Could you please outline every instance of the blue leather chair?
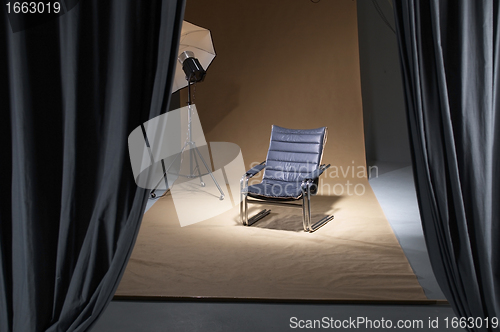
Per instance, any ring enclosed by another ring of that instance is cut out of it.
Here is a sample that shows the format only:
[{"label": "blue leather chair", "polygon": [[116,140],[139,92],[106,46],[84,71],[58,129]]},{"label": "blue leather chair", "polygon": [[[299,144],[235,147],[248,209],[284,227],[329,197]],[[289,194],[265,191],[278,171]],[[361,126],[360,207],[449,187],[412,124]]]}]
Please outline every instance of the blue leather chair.
[{"label": "blue leather chair", "polygon": [[[327,139],[327,127],[307,130],[286,129],[273,124],[272,128],[270,144],[266,160],[245,173],[240,182],[241,188],[240,219],[244,225],[249,226],[268,215],[271,210],[264,209],[251,218],[248,217],[248,203],[269,204],[277,204],[302,208],[303,226],[305,231],[312,232],[324,225],[334,217],[330,214],[312,225],[310,202],[311,195],[316,194],[318,189],[318,178],[330,165],[321,165],[322,156]],[[248,186],[248,180],[264,169],[265,170],[261,183]]]}]

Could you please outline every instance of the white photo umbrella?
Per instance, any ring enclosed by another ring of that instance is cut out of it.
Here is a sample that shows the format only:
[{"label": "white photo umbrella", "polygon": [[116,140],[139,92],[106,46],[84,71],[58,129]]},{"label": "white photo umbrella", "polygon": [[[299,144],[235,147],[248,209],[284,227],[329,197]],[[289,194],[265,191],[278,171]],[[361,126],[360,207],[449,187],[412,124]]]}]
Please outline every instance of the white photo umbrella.
[{"label": "white photo umbrella", "polygon": [[[190,51],[194,53],[195,58],[197,58],[202,66],[206,70],[216,55],[212,41],[211,34],[209,30],[195,25],[186,21],[183,21],[178,54],[181,54],[186,51]],[[182,64],[177,60],[174,80],[172,89],[172,93],[188,85],[185,74],[182,68]]]}]

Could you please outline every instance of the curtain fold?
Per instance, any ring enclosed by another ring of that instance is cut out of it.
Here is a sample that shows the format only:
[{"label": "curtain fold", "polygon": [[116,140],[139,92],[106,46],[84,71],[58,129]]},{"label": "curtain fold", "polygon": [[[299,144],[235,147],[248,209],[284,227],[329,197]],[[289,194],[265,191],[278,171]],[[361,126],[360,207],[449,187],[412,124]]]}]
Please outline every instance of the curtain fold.
[{"label": "curtain fold", "polygon": [[[394,7],[403,78],[415,180],[424,233],[432,266],[441,288],[457,314],[462,317],[498,317],[500,313],[499,221],[500,187],[500,140],[499,31],[499,3],[494,0],[471,1],[465,0],[394,0]],[[494,330],[491,326],[486,328],[483,320],[482,327],[470,326],[469,330]]]},{"label": "curtain fold", "polygon": [[128,135],[137,126],[167,110],[176,63],[179,38],[185,6],[184,0],[133,1],[129,0],[84,0],[64,15],[38,26],[14,33],[4,11],[0,25],[0,53],[3,57],[0,66],[0,155],[0,187],[3,193],[0,206],[0,331],[84,331],[90,328],[112,298],[130,256],[140,225],[148,193],[135,185],[128,155]]}]

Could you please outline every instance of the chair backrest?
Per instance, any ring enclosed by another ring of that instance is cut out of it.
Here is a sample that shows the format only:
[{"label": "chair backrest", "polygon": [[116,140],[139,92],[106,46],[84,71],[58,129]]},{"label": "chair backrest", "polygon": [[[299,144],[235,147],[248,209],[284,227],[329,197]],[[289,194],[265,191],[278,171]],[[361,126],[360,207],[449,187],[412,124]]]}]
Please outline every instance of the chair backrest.
[{"label": "chair backrest", "polygon": [[266,160],[266,166],[263,179],[288,182],[293,182],[302,181],[307,174],[317,169],[320,165],[324,147],[327,137],[327,127],[305,130],[289,129],[273,125],[271,134],[270,145]]}]

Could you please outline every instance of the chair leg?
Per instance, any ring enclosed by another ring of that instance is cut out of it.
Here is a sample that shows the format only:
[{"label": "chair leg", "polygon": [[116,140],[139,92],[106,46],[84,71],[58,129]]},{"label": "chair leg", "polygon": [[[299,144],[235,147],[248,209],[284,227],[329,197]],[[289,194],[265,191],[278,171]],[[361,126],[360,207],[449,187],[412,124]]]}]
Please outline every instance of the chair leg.
[{"label": "chair leg", "polygon": [[262,210],[255,215],[248,219],[247,224],[247,226],[251,226],[252,225],[259,220],[270,214],[271,210],[267,209],[263,209],[265,210]]},{"label": "chair leg", "polygon": [[323,226],[331,220],[334,219],[334,215],[328,215],[326,216],[312,225],[310,230],[309,231],[309,232],[313,232],[317,230],[318,229]]},{"label": "chair leg", "polygon": [[250,218],[248,216],[248,204],[247,195],[248,179],[244,176],[240,181],[240,220],[244,226],[250,226],[259,220],[270,214],[271,210],[266,209],[262,210],[255,215]]},{"label": "chair leg", "polygon": [[308,208],[310,207],[309,201],[310,197],[307,194],[307,192],[303,186],[302,190],[302,194],[303,200],[302,205],[303,223],[303,227],[304,231],[308,232],[309,230],[309,226],[310,220],[309,222],[310,215],[309,211],[310,212]]},{"label": "chair leg", "polygon": [[310,201],[311,195],[310,188],[312,184],[310,181],[308,181],[302,185],[303,201],[303,221],[304,231],[312,233],[318,229],[323,226],[335,217],[332,215],[328,215],[323,218],[315,223],[311,225],[311,205]]},{"label": "chair leg", "polygon": [[244,175],[240,181],[240,220],[244,226],[248,225],[247,202],[246,199],[247,197],[246,192],[246,188],[248,181],[248,179]]},{"label": "chair leg", "polygon": [[247,196],[245,195],[242,200],[240,204],[240,218],[244,226],[250,226],[257,222],[259,220],[270,214],[271,210],[270,209],[266,209],[262,210],[255,215],[249,218],[248,215],[248,203]]}]

